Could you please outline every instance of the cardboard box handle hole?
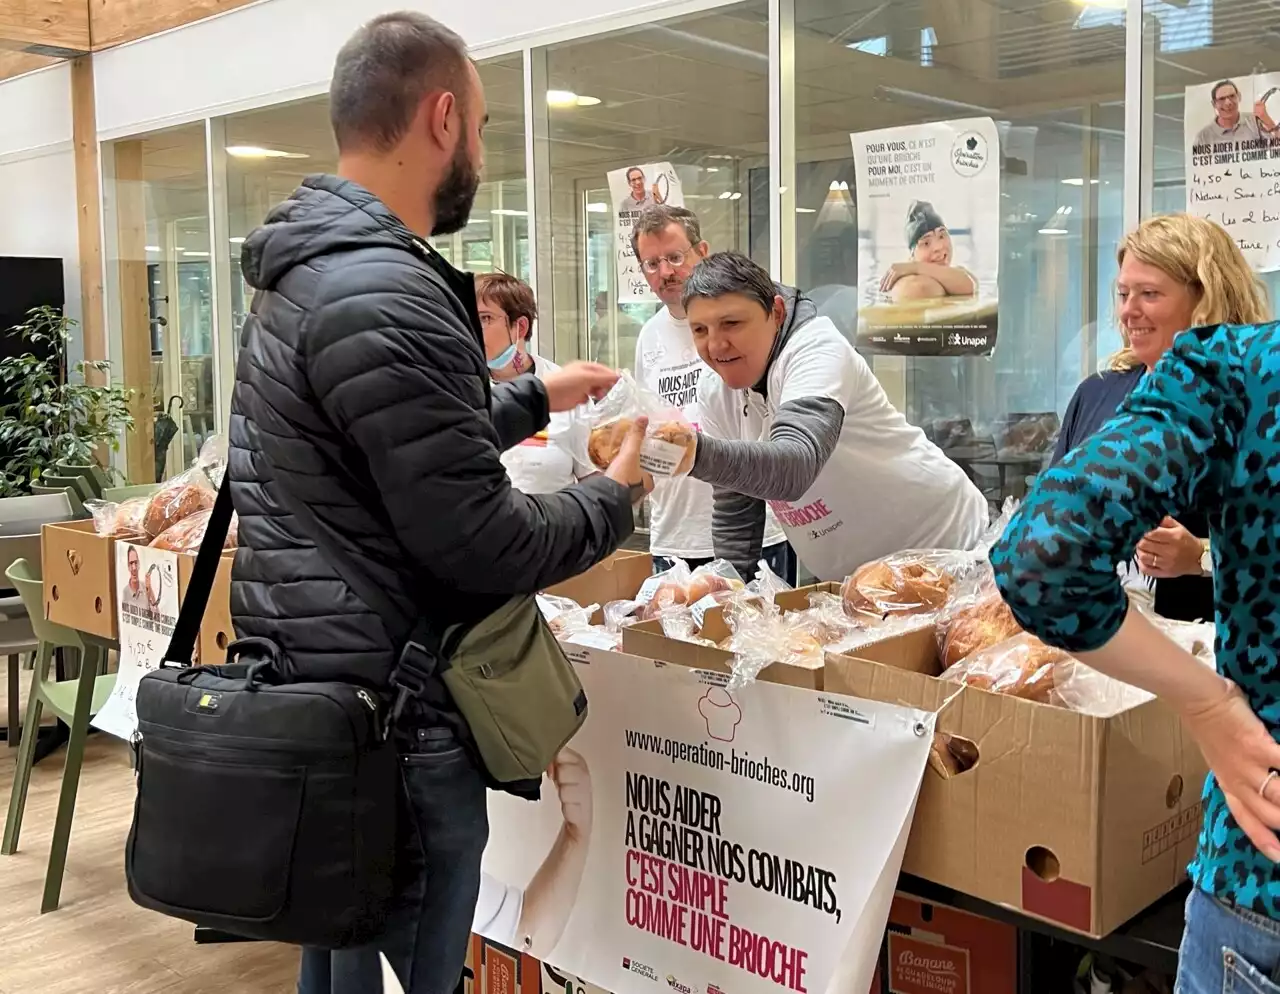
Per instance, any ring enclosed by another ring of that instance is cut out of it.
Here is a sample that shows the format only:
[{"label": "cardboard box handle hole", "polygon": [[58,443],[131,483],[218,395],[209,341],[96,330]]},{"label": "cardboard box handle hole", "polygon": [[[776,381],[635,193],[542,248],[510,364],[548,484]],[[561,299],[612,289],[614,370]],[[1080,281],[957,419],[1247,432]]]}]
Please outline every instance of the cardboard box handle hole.
[{"label": "cardboard box handle hole", "polygon": [[228,639],[226,633],[219,631],[216,636],[215,641],[219,650],[226,650],[228,643]]},{"label": "cardboard box handle hole", "polygon": [[51,586],[51,594],[52,600],[57,601],[59,598],[59,591],[56,584]]},{"label": "cardboard box handle hole", "polygon": [[979,747],[975,742],[952,733],[940,732],[935,734],[929,758],[929,766],[944,780],[954,778],[969,772],[978,765],[980,758]]},{"label": "cardboard box handle hole", "polygon": [[1175,774],[1171,780],[1167,789],[1166,796],[1166,804],[1168,809],[1172,810],[1177,806],[1182,797],[1184,788],[1184,783],[1183,778],[1179,775]]},{"label": "cardboard box handle hole", "polygon": [[1050,883],[1056,881],[1060,875],[1060,861],[1052,851],[1045,847],[1039,846],[1034,846],[1027,850],[1025,859],[1026,867],[1041,880]]},{"label": "cardboard box handle hole", "polygon": [[101,614],[103,610],[101,597],[95,597],[94,609],[97,614]]}]

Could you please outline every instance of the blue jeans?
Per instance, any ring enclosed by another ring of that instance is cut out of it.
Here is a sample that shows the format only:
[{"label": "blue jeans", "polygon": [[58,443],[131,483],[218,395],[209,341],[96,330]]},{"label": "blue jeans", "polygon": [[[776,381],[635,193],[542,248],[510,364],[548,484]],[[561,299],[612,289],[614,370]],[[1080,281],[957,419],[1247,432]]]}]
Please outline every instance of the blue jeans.
[{"label": "blue jeans", "polygon": [[[775,545],[763,548],[761,556],[775,574],[792,586],[796,586],[798,569],[796,556],[790,544],[784,541]],[[659,573],[671,568],[674,561],[667,557],[653,555],[654,572]],[[709,559],[688,559],[684,560],[691,570],[713,561]],[[755,577],[751,576],[742,578],[749,581]]]},{"label": "blue jeans", "polygon": [[400,753],[406,796],[402,849],[398,855],[397,874],[400,880],[395,906],[382,936],[368,946],[336,951],[309,949],[303,950],[298,994],[381,994],[383,986],[379,952],[385,954],[407,994],[453,994],[461,976],[479,891],[481,858],[488,836],[486,792],[480,775],[448,729],[434,728],[415,731]]},{"label": "blue jeans", "polygon": [[1180,951],[1175,994],[1280,994],[1280,922],[1246,911],[1223,905],[1199,889],[1194,889],[1187,902],[1185,930]]}]

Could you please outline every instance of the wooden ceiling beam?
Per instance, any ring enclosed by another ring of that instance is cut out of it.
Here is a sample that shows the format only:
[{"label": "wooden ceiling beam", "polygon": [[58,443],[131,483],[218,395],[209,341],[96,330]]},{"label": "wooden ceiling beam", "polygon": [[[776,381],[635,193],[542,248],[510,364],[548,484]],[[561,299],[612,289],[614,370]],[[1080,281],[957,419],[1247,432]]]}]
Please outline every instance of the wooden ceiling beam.
[{"label": "wooden ceiling beam", "polygon": [[96,51],[135,40],[168,30],[249,4],[257,0],[88,0],[92,49]]},{"label": "wooden ceiling beam", "polygon": [[88,0],[4,0],[0,5],[0,49],[32,55],[59,58],[72,58],[88,53],[91,47]]}]

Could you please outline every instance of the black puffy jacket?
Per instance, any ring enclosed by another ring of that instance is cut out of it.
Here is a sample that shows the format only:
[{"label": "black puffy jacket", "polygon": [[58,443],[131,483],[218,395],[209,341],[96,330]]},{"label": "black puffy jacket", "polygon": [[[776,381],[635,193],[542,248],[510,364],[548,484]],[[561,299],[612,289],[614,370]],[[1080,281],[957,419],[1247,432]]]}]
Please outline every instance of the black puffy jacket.
[{"label": "black puffy jacket", "polygon": [[[579,573],[611,553],[633,529],[630,491],[601,475],[556,494],[529,497],[513,489],[498,455],[546,426],[549,406],[541,382],[531,375],[493,387],[486,367],[472,277],[453,270],[368,191],[339,177],[311,176],[243,244],[244,278],[258,290],[242,335],[232,404],[229,471],[241,542],[233,573],[232,610],[237,635],[270,637],[286,651],[292,679],[347,680],[385,689],[400,644],[419,616],[441,625],[478,621],[514,594],[530,593]],[[376,580],[404,616],[384,619],[339,577],[303,522],[288,511],[281,492],[307,504],[333,539]]]}]

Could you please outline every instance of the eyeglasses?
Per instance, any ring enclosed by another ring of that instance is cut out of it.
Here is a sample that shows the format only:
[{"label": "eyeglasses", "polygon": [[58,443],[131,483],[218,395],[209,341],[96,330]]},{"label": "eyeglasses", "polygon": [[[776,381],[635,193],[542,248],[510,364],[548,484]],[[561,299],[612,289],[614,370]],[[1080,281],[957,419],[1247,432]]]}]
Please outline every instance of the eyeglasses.
[{"label": "eyeglasses", "polygon": [[509,324],[509,320],[502,314],[487,312],[479,312],[479,317],[482,327],[487,328],[495,324]]},{"label": "eyeglasses", "polygon": [[688,250],[672,252],[664,256],[642,260],[641,264],[644,271],[650,274],[656,274],[660,271],[662,262],[666,262],[673,270],[682,266],[689,259],[695,257],[692,247]]}]

